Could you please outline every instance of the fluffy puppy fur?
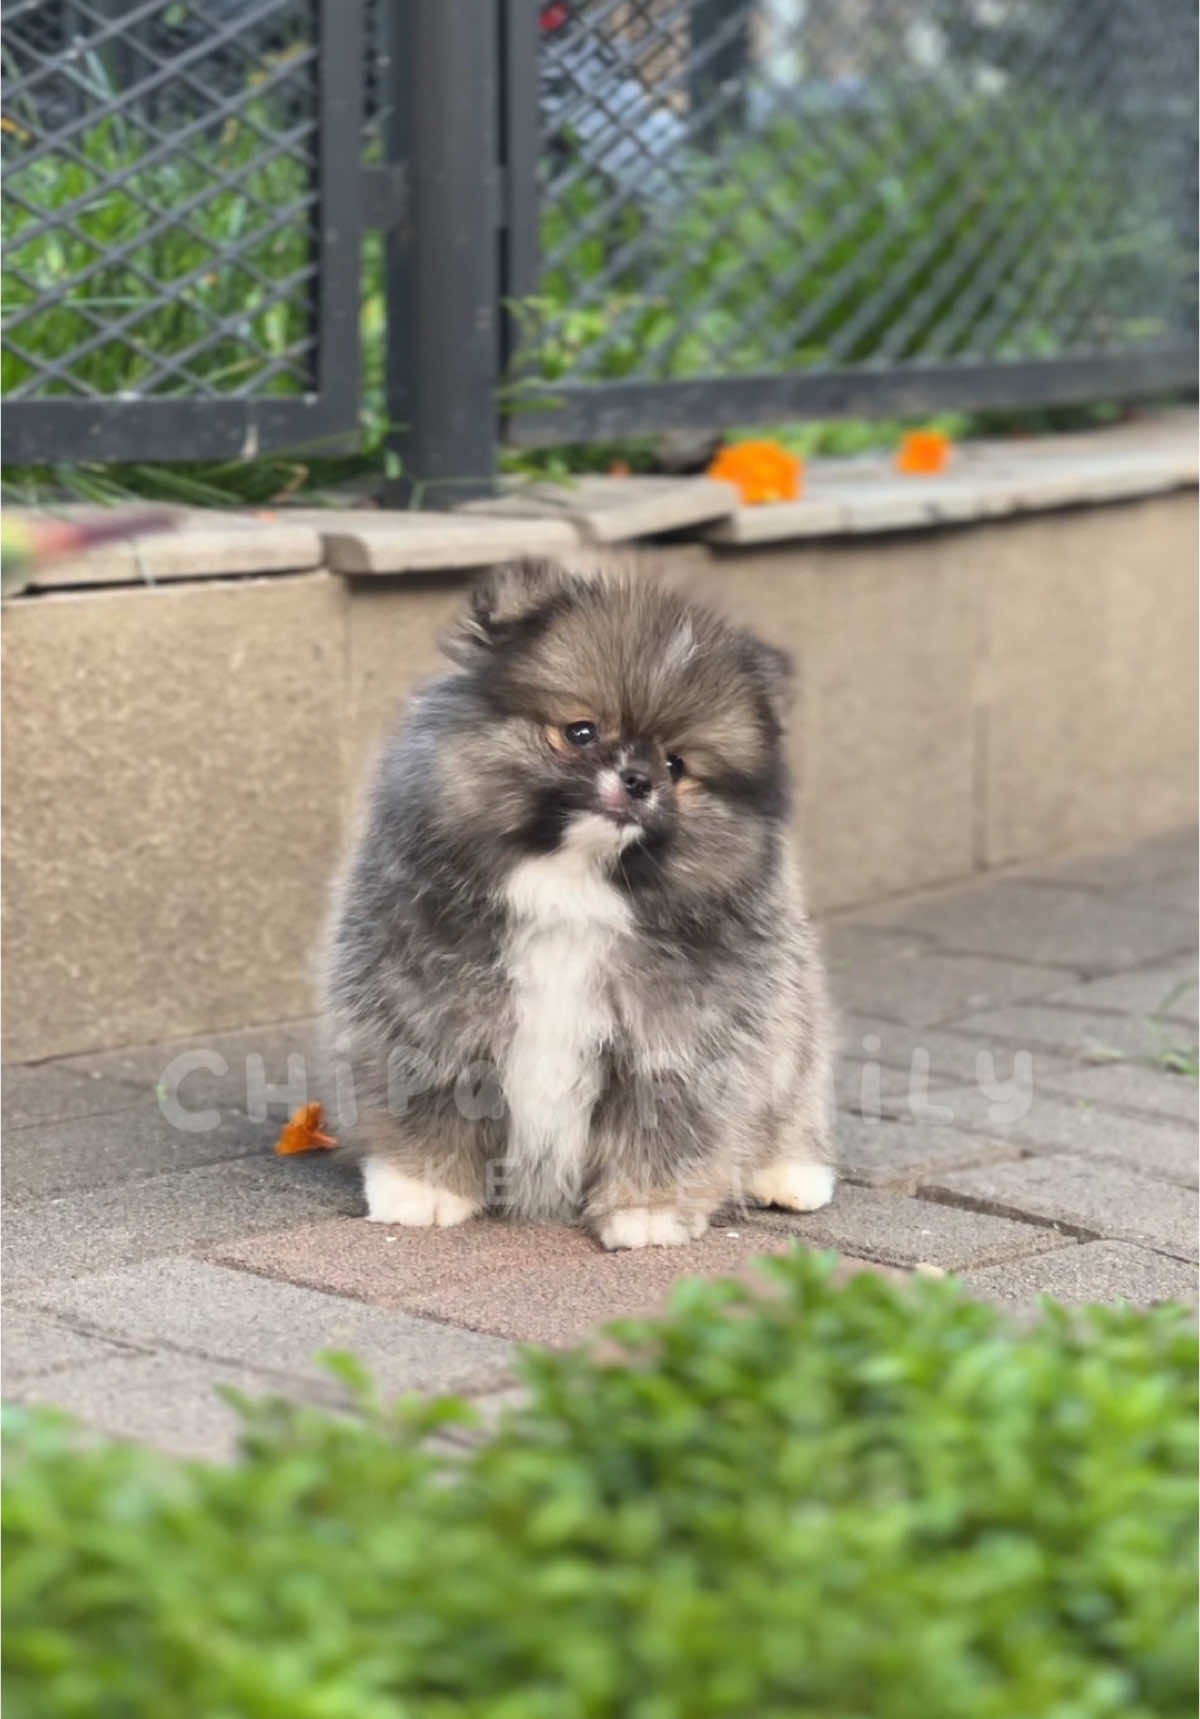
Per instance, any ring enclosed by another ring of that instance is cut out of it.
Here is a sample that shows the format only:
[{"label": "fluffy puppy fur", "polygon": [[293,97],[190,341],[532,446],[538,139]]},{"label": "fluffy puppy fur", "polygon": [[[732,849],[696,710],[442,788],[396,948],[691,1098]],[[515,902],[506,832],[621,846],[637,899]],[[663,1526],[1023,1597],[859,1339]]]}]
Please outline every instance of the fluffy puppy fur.
[{"label": "fluffy puppy fur", "polygon": [[729,1199],[812,1210],[830,1199],[831,1038],[824,977],[790,853],[782,722],[789,668],[785,657],[707,608],[644,577],[571,575],[548,563],[501,567],[480,580],[444,649],[456,668],[422,688],[379,761],[363,831],[337,890],[326,961],[326,1011],[342,1073],[352,1075],[369,1218],[397,1224],[453,1224],[492,1205],[528,1219],[585,1221],[607,1248],[679,1243],[701,1234],[714,1210]]}]

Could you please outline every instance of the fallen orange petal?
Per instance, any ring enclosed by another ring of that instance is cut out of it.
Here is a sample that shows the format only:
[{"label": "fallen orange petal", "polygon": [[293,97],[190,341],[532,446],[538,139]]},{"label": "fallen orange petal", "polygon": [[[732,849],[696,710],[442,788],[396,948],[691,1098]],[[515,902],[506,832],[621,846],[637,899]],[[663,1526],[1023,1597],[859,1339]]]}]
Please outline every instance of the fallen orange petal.
[{"label": "fallen orange petal", "polygon": [[931,475],[943,471],[948,463],[953,444],[948,436],[937,430],[916,430],[904,435],[897,451],[895,463],[898,470],[907,475]]},{"label": "fallen orange petal", "polygon": [[803,462],[774,441],[748,441],[722,448],[709,466],[708,476],[735,484],[744,504],[751,505],[798,499],[803,487]]},{"label": "fallen orange petal", "polygon": [[331,1149],[337,1146],[337,1139],[321,1132],[324,1119],[323,1107],[316,1101],[297,1108],[283,1129],[275,1148],[278,1155],[292,1155],[319,1149]]}]

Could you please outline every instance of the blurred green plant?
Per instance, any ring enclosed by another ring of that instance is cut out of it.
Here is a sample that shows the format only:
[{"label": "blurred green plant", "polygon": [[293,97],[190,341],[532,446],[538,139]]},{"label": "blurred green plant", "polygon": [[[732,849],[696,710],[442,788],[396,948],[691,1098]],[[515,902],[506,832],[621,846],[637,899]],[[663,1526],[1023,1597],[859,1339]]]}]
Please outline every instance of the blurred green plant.
[{"label": "blurred green plant", "polygon": [[1120,174],[1095,171],[1113,151],[1101,116],[1010,90],[1000,99],[977,96],[945,102],[920,123],[880,92],[875,105],[813,124],[781,117],[721,159],[719,174],[702,160],[677,165],[677,191],[641,205],[613,199],[613,188],[578,166],[562,176],[543,217],[541,289],[518,308],[523,337],[513,378],[534,404],[555,380],[669,379],[874,361],[954,360],[982,350],[988,358],[1024,358],[1154,337],[1164,328],[1144,307],[1163,300],[1163,273],[1182,281],[1190,264],[1157,185],[1128,186]]},{"label": "blurred green plant", "polygon": [[831,1258],[799,1254],[763,1263],[764,1289],[690,1282],[678,1286],[668,1318],[613,1327],[622,1358],[529,1351],[520,1364],[530,1400],[474,1452],[439,1456],[421,1441],[470,1414],[453,1400],[382,1407],[349,1357],[335,1363],[358,1403],[357,1420],[279,1404],[245,1405],[244,1459],[228,1468],[172,1462],[131,1447],[85,1443],[49,1414],[12,1410],[4,1475],[5,1695],[22,1719],[494,1719],[1014,1719],[1190,1719],[1195,1710],[1196,1339],[1182,1309],[1045,1311],[1033,1328],[1015,1328],[944,1280],[896,1286],[867,1273],[837,1284]]},{"label": "blurred green plant", "polygon": [[[6,176],[3,221],[5,325],[17,329],[3,351],[0,377],[5,395],[37,376],[42,365],[61,365],[73,381],[104,396],[144,390],[153,397],[190,394],[198,387],[231,391],[254,383],[259,393],[298,393],[306,370],[313,240],[305,210],[313,202],[308,168],[292,154],[267,152],[252,109],[227,121],[215,138],[154,160],[144,130],[115,113],[82,131],[67,148],[21,160],[17,145]],[[76,395],[70,381],[48,378],[43,397]],[[180,370],[161,373],[171,359],[180,359]],[[230,330],[212,338],[221,321],[232,321]]]}]

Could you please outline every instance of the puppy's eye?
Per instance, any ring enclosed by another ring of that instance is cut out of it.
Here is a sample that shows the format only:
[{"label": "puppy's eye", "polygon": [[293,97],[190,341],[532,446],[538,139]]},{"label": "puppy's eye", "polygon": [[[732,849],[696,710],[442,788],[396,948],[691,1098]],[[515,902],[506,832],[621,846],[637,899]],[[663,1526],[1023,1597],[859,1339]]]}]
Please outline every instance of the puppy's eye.
[{"label": "puppy's eye", "polygon": [[564,737],[571,745],[580,748],[588,747],[598,739],[598,730],[595,723],[586,720],[582,720],[566,725],[563,730]]},{"label": "puppy's eye", "polygon": [[669,754],[666,760],[668,771],[672,781],[677,781],[685,774],[685,765],[683,759],[675,754]]}]

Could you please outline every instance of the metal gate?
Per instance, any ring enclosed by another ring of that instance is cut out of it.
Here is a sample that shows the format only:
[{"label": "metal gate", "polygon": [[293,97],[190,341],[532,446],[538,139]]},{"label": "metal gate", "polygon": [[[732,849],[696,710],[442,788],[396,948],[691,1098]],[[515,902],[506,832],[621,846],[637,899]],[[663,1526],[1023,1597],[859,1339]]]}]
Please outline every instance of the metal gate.
[{"label": "metal gate", "polygon": [[336,447],[357,425],[364,43],[362,0],[9,0],[4,15],[3,104],[6,253],[3,352],[6,463],[234,458],[285,447]]},{"label": "metal gate", "polygon": [[363,230],[383,229],[387,340],[386,415],[405,477],[392,493],[436,505],[490,486],[501,441],[538,445],[647,436],[670,428],[1133,398],[1195,386],[1197,10],[1193,0],[538,0],[8,0],[4,23],[5,228],[3,370],[7,462],[222,459],[275,450],[337,452],[354,433],[360,404],[359,321]]}]

